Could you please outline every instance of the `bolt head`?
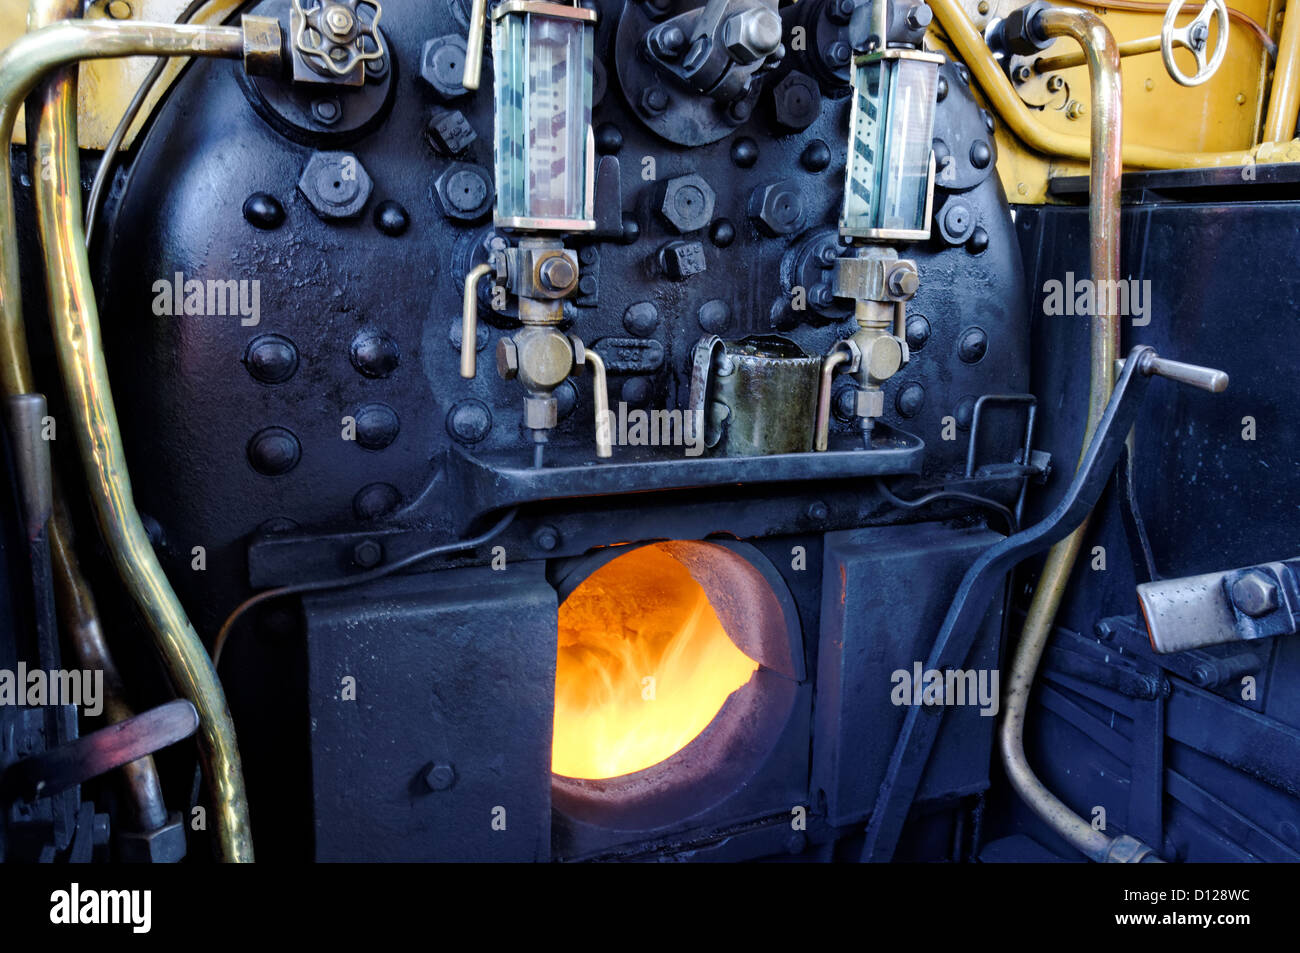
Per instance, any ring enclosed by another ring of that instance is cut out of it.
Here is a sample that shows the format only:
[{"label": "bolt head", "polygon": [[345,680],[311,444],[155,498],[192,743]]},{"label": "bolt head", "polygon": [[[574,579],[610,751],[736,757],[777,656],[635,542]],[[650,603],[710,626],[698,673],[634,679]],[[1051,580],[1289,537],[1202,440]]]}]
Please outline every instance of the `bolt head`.
[{"label": "bolt head", "polygon": [[572,261],[566,256],[561,254],[548,258],[541,263],[538,272],[538,276],[541,283],[547,290],[554,292],[562,292],[571,288],[577,280],[578,276],[577,270]]},{"label": "bolt head", "polygon": [[319,217],[326,220],[354,218],[361,213],[373,190],[373,182],[357,157],[350,152],[317,152],[312,155],[299,180],[298,188]]},{"label": "bolt head", "polygon": [[453,786],[457,778],[454,766],[449,763],[433,763],[426,768],[423,779],[429,790],[435,792],[447,790]]},{"label": "bolt head", "polygon": [[1243,613],[1252,617],[1261,617],[1278,608],[1279,604],[1277,585],[1270,577],[1257,570],[1253,570],[1244,574],[1232,584],[1231,597],[1234,605]]},{"label": "bolt head", "polygon": [[514,379],[518,375],[519,365],[518,349],[514,341],[509,338],[500,338],[496,350],[496,359],[498,371],[502,378],[508,380]]},{"label": "bolt head", "polygon": [[660,187],[657,211],[668,226],[679,235],[703,228],[708,225],[712,218],[717,195],[705,179],[697,173],[670,178]]}]

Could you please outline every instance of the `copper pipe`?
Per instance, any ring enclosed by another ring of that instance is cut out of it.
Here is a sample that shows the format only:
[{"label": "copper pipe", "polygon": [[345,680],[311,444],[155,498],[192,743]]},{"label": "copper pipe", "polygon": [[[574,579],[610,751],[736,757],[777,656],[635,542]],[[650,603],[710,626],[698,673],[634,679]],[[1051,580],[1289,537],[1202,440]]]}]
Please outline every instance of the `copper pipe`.
[{"label": "copper pipe", "polygon": [[[102,671],[104,682],[104,716],[109,725],[121,722],[136,714],[127,702],[124,684],[106,641],[94,597],[76,556],[72,526],[56,479],[52,514],[49,526],[51,555],[60,623],[82,669]],[[35,120],[35,133],[27,140],[35,144],[32,158],[61,149],[61,136],[70,135],[75,142],[75,130],[64,129],[56,119],[77,102],[77,67],[63,67],[43,84],[37,95],[40,101]],[[167,823],[167,813],[154,758],[147,756],[122,766],[135,829],[144,832],[156,830]],[[32,0],[27,23],[30,31],[78,15],[81,0]],[[45,180],[34,166],[35,201],[38,206],[51,200],[55,184]]]},{"label": "copper pipe", "polygon": [[[1119,276],[1122,101],[1119,51],[1112,35],[1100,18],[1090,12],[1067,8],[1049,8],[1040,13],[1038,23],[1046,35],[1076,39],[1087,56],[1092,100],[1089,219],[1091,271],[1097,305],[1090,326],[1090,393],[1084,447],[1090,442],[1113,389],[1115,364],[1119,345],[1119,321],[1114,294],[1101,290],[1117,288]],[[1084,540],[1088,519],[1074,533],[1050,549],[1015,652],[999,735],[1003,763],[1013,787],[1030,808],[1081,853],[1096,861],[1108,861],[1118,840],[1094,828],[1049,791],[1036,776],[1026,760],[1023,742],[1024,721],[1033,681],[1068,580]]]},{"label": "copper pipe", "polygon": [[[1014,134],[1029,147],[1042,153],[1087,161],[1091,155],[1089,139],[1060,133],[1043,126],[1021,99],[995,59],[983,38],[961,6],[960,0],[928,0],[944,33],[963,62],[967,65],[992,106]],[[1122,164],[1135,168],[1164,169],[1239,166],[1255,163],[1251,151],[1220,152],[1183,152],[1131,144],[1122,151]]]},{"label": "copper pipe", "polygon": [[1300,115],[1300,8],[1294,1],[1288,7],[1284,16],[1263,132],[1263,141],[1277,141],[1293,138],[1296,134],[1297,120]]},{"label": "copper pipe", "polygon": [[[87,481],[101,531],[124,582],[148,622],[169,675],[180,694],[195,705],[201,717],[199,747],[213,795],[214,825],[223,861],[252,861],[253,851],[239,752],[223,691],[201,641],[190,624],[155,555],[134,504],[100,339],[100,329],[84,242],[74,104],[64,98],[56,112],[56,126],[64,131],[58,149],[41,158],[42,169],[51,168],[53,190],[38,210],[53,331]],[[65,21],[25,35],[0,55],[0,141],[9,141],[19,104],[46,72],[82,59],[146,55],[203,55],[239,58],[244,52],[244,30],[229,28],[145,23]],[[0,371],[6,388],[31,378],[22,322],[10,156],[8,149],[0,150]]]}]

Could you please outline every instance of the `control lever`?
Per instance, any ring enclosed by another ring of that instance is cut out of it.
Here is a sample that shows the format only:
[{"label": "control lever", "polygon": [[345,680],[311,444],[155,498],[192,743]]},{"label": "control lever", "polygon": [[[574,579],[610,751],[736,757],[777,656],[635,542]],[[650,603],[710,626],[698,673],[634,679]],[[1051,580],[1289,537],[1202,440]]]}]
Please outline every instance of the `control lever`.
[{"label": "control lever", "polygon": [[[957,669],[964,664],[992,599],[1001,590],[1006,573],[1018,563],[1045,550],[1074,531],[1094,508],[1126,443],[1152,376],[1161,376],[1219,394],[1227,387],[1228,377],[1224,372],[1160,358],[1148,345],[1131,349],[1102,417],[1063,499],[1044,520],[987,548],[968,569],[961,582],[924,667],[928,670]],[[882,862],[891,859],[937,736],[944,709],[910,706],[892,755],[869,823],[861,857],[863,861]]]},{"label": "control lever", "polygon": [[11,764],[0,777],[0,797],[7,801],[19,798],[30,801],[43,797],[49,797],[160,750],[192,735],[199,728],[199,716],[193,704],[185,699],[177,699],[69,742]]}]

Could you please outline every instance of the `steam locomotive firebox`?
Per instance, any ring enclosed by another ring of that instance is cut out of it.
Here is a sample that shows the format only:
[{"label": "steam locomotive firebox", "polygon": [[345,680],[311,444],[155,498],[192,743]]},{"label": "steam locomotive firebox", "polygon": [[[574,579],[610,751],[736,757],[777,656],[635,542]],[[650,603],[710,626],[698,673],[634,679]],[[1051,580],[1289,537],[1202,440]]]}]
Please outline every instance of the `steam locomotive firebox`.
[{"label": "steam locomotive firebox", "polygon": [[[934,141],[950,159],[933,184],[934,236],[876,245],[923,276],[910,295],[875,306],[910,357],[893,375],[819,374],[819,361],[863,327],[849,278],[872,266],[839,234],[854,85],[830,80],[824,50],[764,41],[789,35],[805,5],[733,4],[752,31],[710,46],[726,79],[711,82],[684,66],[713,28],[702,7],[601,3],[598,10],[542,3],[442,7],[390,0],[375,30],[387,67],[358,86],[285,89],[220,64],[195,64],[154,122],[113,199],[101,268],[107,322],[145,322],[145,333],[110,348],[114,375],[155,381],[153,391],[120,397],[139,501],[163,532],[162,559],[174,569],[199,539],[211,555],[202,578],[177,577],[202,631],[254,589],[346,575],[403,560],[440,538],[477,535],[517,508],[510,527],[479,547],[370,584],[305,596],[300,623],[272,605],[241,619],[222,660],[237,724],[257,720],[242,753],[258,812],[320,858],[565,858],[692,850],[721,842],[745,856],[804,849],[820,838],[791,828],[792,809],[866,816],[871,785],[844,777],[835,750],[885,741],[853,738],[855,699],[813,717],[813,696],[864,660],[837,656],[884,623],[878,612],[848,619],[827,660],[827,600],[842,587],[828,539],[911,518],[873,491],[873,481],[933,480],[962,468],[970,438],[983,465],[1014,461],[1022,443],[1023,407],[991,407],[975,422],[975,398],[1027,387],[1021,262],[993,161],[989,116],[976,105],[963,69],[930,61]],[[153,272],[202,282],[231,270],[261,278],[259,323],[153,315]],[[981,773],[955,764],[931,793],[976,791]],[[925,544],[936,553],[967,553],[962,521]],[[901,667],[928,633],[919,622],[893,636]],[[338,99],[341,119],[327,128],[303,94]],[[1013,502],[1024,479],[992,477],[978,489]],[[818,399],[827,401],[827,450],[813,450]],[[299,811],[301,784],[312,790],[310,829]],[[810,791],[809,750],[826,787]],[[300,666],[295,631],[305,631],[306,672]],[[269,0],[253,12],[288,14]],[[940,439],[947,420],[962,439]]]}]

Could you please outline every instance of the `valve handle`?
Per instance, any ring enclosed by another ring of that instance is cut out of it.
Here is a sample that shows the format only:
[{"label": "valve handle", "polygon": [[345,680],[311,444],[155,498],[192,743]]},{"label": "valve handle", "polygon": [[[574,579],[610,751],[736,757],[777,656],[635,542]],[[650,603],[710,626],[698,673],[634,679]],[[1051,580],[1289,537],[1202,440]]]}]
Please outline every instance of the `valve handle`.
[{"label": "valve handle", "polygon": [[588,365],[592,368],[597,458],[603,459],[612,457],[612,419],[609,407],[606,364],[597,352],[584,346],[581,340],[574,335],[570,335],[576,366]]},{"label": "valve handle", "polygon": [[477,287],[480,280],[495,271],[490,264],[484,263],[476,266],[466,276],[463,296],[461,358],[460,373],[463,378],[472,379],[476,374],[477,332]]},{"label": "valve handle", "polygon": [[[1180,85],[1189,87],[1203,84],[1216,72],[1226,54],[1229,24],[1228,13],[1224,0],[1205,0],[1201,10],[1193,20],[1181,28],[1175,28],[1174,23],[1186,0],[1172,0],[1166,12],[1160,32],[1162,58],[1169,74]],[[1196,61],[1197,71],[1190,76],[1182,72],[1173,59],[1174,45],[1182,46],[1191,51]],[[1216,18],[1218,30],[1215,48],[1207,63],[1206,51],[1211,17]]]}]

